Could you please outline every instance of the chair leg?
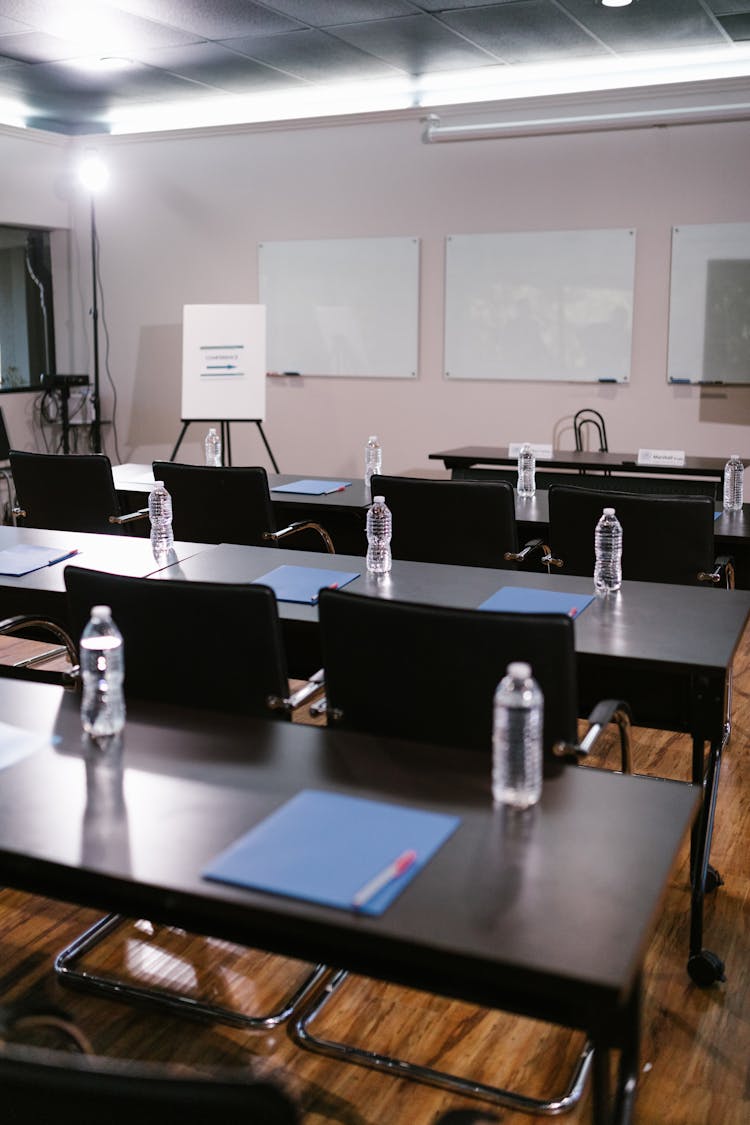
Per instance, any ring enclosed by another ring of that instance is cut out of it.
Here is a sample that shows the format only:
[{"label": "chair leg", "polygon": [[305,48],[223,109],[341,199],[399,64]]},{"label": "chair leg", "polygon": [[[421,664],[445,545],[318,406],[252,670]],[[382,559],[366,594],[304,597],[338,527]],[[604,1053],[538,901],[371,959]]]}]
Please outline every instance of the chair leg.
[{"label": "chair leg", "polygon": [[119,914],[110,914],[100,919],[56,956],[54,966],[55,972],[61,982],[72,987],[99,992],[131,1002],[137,1002],[160,1006],[175,1013],[253,1030],[271,1029],[289,1018],[296,1008],[328,971],[326,966],[317,965],[294,992],[283,1000],[276,1010],[265,1015],[248,1015],[236,1010],[213,1004],[161,988],[143,986],[90,972],[75,965],[78,960],[130,920]]},{"label": "chair leg", "polygon": [[302,1005],[289,1025],[290,1036],[299,1046],[335,1059],[353,1063],[448,1090],[459,1095],[477,1098],[505,1108],[541,1115],[552,1116],[570,1111],[581,1099],[592,1064],[593,1047],[589,1040],[585,1043],[577,1059],[573,1074],[565,1092],[557,1098],[545,1099],[531,1097],[501,1088],[485,1084],[351,1045],[318,1037],[311,1032],[310,1027],[349,975],[347,971],[331,969],[327,979]]}]

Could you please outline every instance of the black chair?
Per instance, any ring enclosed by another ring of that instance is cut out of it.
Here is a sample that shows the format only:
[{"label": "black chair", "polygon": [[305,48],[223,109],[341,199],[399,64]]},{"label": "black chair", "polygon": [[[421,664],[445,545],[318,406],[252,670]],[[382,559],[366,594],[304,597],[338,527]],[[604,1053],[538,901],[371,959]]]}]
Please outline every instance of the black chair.
[{"label": "black chair", "polygon": [[[262,585],[217,584],[128,577],[74,567],[66,567],[65,578],[72,635],[78,641],[94,604],[108,604],[124,638],[126,696],[238,714],[288,717],[288,680],[281,630],[274,591]],[[58,955],[54,969],[64,982],[132,1000],[157,1003],[172,1010],[252,1029],[273,1027],[284,1020],[325,970],[316,966],[275,1011],[265,1015],[250,1015],[164,989],[137,985],[76,968],[79,959],[127,920],[115,913],[102,918]],[[220,651],[200,637],[200,630],[211,624],[219,631]]]},{"label": "black chair", "polygon": [[[466,748],[466,753],[485,754],[490,775],[494,690],[511,661],[528,661],[545,696],[543,731],[546,774],[567,767],[559,759],[584,757],[606,725],[615,720],[620,730],[623,770],[630,771],[629,714],[625,703],[606,699],[591,712],[587,736],[579,743],[577,733],[577,694],[573,620],[563,615],[498,613],[421,605],[323,590],[318,603],[328,705],[328,721],[331,726]],[[580,1098],[591,1061],[590,1045],[581,1053],[570,1086],[560,1098],[534,1099],[497,1087],[478,1084],[465,1078],[315,1035],[310,1026],[348,976],[345,970],[334,970],[322,991],[305,1001],[291,1025],[293,1037],[302,1046],[334,1058],[354,1062],[517,1109],[549,1114],[568,1109]],[[367,636],[367,667],[351,657]]]},{"label": "black chair", "polygon": [[728,556],[714,557],[714,503],[708,496],[635,494],[560,485],[549,488],[549,544],[543,561],[566,574],[592,576],[594,571],[594,530],[604,507],[613,507],[623,528],[623,579],[694,585],[734,586],[733,560]]},{"label": "black chair", "polygon": [[312,521],[298,521],[282,529],[277,529],[266,472],[263,467],[210,467],[155,461],[153,465],[154,478],[163,482],[172,499],[174,538],[191,542],[216,543],[222,542],[260,546],[279,544],[290,536],[308,530],[317,533],[329,554],[335,551],[327,531],[319,524]]},{"label": "black chair", "polygon": [[608,446],[605,423],[601,413],[591,408],[580,409],[574,416],[573,423],[575,446],[576,451],[584,451],[583,432],[586,426],[592,426],[597,433],[599,451],[608,452]]},{"label": "black chair", "polygon": [[383,495],[393,517],[392,556],[397,559],[508,569],[524,559],[541,541],[532,541],[519,551],[516,525],[513,488],[508,482],[448,481],[377,475],[372,477],[372,496]]},{"label": "black chair", "polygon": [[114,486],[110,459],[104,454],[43,454],[11,450],[9,456],[17,501],[16,516],[23,517],[24,525],[52,530],[68,530],[81,532],[124,533],[130,523],[148,518],[148,508],[126,514],[122,514]]},{"label": "black chair", "polygon": [[117,1060],[13,1044],[0,1046],[0,1087],[3,1103],[3,1120],[9,1125],[57,1122],[75,1122],[79,1125],[134,1125],[204,1125],[208,1121],[242,1122],[248,1125],[298,1125],[301,1117],[289,1094],[273,1078],[257,1077],[243,1068],[188,1068],[184,1066]]}]

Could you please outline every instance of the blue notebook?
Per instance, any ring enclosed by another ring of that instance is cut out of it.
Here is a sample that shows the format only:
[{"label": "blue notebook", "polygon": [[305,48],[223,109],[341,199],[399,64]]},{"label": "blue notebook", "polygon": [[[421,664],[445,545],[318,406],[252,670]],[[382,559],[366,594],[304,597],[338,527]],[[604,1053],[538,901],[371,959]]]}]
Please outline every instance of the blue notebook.
[{"label": "blue notebook", "polygon": [[324,588],[337,589],[346,585],[359,576],[359,572],[346,572],[328,569],[289,565],[283,565],[253,580],[253,584],[262,584],[272,587],[278,600],[313,605],[317,603],[320,590]]},{"label": "blue notebook", "polygon": [[483,610],[528,613],[561,613],[576,618],[593,600],[593,595],[555,591],[535,588],[507,586],[501,588],[478,607]]},{"label": "blue notebook", "polygon": [[[209,879],[370,915],[381,915],[457,828],[461,818],[415,808],[314,790],[304,790],[294,796],[219,855],[201,873]],[[370,885],[400,857],[415,852],[408,869],[390,879],[362,905],[356,905],[358,893]]]},{"label": "blue notebook", "polygon": [[274,486],[270,491],[287,493],[311,495],[325,495],[342,491],[351,485],[351,481],[332,481],[308,479],[302,479],[297,481],[281,485]]},{"label": "blue notebook", "polygon": [[22,576],[45,567],[54,565],[78,554],[78,549],[68,549],[29,544],[19,544],[14,547],[0,551],[0,574],[10,576]]}]

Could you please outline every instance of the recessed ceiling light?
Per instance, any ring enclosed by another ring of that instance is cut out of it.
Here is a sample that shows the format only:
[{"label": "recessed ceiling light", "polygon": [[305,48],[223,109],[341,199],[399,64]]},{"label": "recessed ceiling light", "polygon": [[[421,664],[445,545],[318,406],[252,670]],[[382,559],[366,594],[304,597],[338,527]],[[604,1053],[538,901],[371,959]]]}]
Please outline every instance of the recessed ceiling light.
[{"label": "recessed ceiling light", "polygon": [[72,68],[91,73],[109,73],[122,71],[132,67],[136,64],[128,58],[116,56],[87,56],[67,60],[65,64]]},{"label": "recessed ceiling light", "polygon": [[609,7],[622,7],[631,5],[632,0],[601,0],[602,6]]}]

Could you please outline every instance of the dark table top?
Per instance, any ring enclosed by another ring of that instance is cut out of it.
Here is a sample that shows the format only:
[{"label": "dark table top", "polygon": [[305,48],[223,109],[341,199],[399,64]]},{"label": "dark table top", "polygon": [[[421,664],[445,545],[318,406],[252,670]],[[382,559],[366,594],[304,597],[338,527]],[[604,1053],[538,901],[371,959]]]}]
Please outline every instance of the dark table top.
[{"label": "dark table top", "polygon": [[115,534],[111,535],[48,530],[0,525],[0,550],[11,549],[24,543],[48,546],[76,552],[73,556],[51,566],[46,566],[23,576],[0,575],[0,588],[16,588],[21,590],[48,591],[64,594],[64,568],[68,564],[136,577],[145,577],[162,567],[187,558],[191,554],[204,549],[208,545],[178,542],[164,560],[155,559],[149,538]]},{"label": "dark table top", "polygon": [[[268,479],[272,502],[281,505],[300,505],[314,509],[350,510],[363,511],[370,505],[365,493],[364,480],[338,474],[331,474],[325,477],[306,474],[278,474],[268,473]],[[136,492],[147,493],[153,482],[152,467],[148,464],[126,463],[119,466],[113,466],[113,477],[117,492]],[[351,482],[343,491],[318,496],[306,494],[272,492],[277,485],[293,483],[302,479],[313,480],[339,480]]]},{"label": "dark table top", "polygon": [[[540,805],[520,818],[491,807],[489,755],[271,721],[245,719],[130,701],[122,755],[98,750],[81,738],[78,697],[54,687],[0,680],[0,705],[5,722],[42,734],[42,746],[0,772],[0,878],[9,885],[188,928],[511,1010],[541,1012],[570,1025],[588,1026],[622,1003],[635,983],[674,860],[699,803],[699,789],[686,784],[564,765],[545,783]],[[372,917],[207,881],[199,874],[208,861],[301,788],[315,788],[458,814],[460,827],[382,916]]]},{"label": "dark table top", "polygon": [[[536,457],[537,466],[566,469],[612,470],[626,473],[686,475],[722,477],[727,458],[715,458],[687,456],[682,466],[660,464],[650,465],[637,465],[637,453],[626,453],[566,450],[554,450],[551,457]],[[441,460],[447,468],[470,467],[474,465],[517,465],[517,455],[511,455],[507,447],[468,446],[429,454],[429,459]]]},{"label": "dark table top", "polygon": [[[681,671],[712,671],[723,675],[731,662],[750,611],[750,592],[701,589],[693,587],[626,581],[617,595],[594,599],[575,621],[576,652],[602,660]],[[421,603],[476,608],[503,585],[593,593],[593,582],[589,578],[529,573],[395,560],[389,576],[368,575],[363,557],[300,552],[222,544],[192,556],[153,577],[250,583],[281,564],[356,572],[360,575],[345,588],[352,595],[377,596]],[[316,623],[318,607],[292,603],[279,603],[282,619]]]}]

